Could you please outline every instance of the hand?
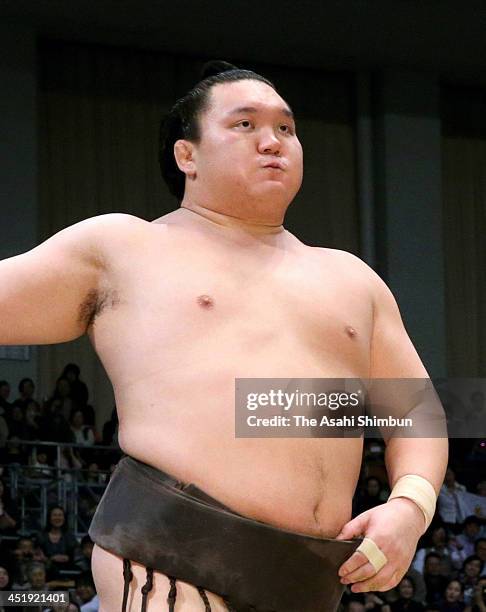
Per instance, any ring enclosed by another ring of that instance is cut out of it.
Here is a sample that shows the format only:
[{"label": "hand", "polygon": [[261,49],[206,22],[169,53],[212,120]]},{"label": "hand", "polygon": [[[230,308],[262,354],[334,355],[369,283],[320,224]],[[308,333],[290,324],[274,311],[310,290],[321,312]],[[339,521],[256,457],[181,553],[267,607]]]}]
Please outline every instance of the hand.
[{"label": "hand", "polygon": [[340,568],[338,573],[343,584],[353,584],[351,592],[387,591],[396,586],[408,569],[415,554],[417,543],[425,528],[425,523],[423,513],[413,501],[405,498],[395,498],[391,501],[368,510],[344,525],[337,539],[350,539],[360,536],[365,536],[373,540],[387,558],[387,563],[377,574],[372,565],[361,552],[355,552]]},{"label": "hand", "polygon": [[52,556],[51,555],[51,560],[52,560],[59,563],[64,563],[69,561],[69,555],[57,554]]}]

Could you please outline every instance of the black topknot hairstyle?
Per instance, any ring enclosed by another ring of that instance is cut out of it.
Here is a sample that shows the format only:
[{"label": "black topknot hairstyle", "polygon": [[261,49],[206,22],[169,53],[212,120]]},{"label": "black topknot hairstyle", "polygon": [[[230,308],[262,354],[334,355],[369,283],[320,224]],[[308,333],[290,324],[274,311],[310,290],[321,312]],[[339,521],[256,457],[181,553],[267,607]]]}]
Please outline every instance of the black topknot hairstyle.
[{"label": "black topknot hairstyle", "polygon": [[166,116],[162,120],[160,127],[159,142],[159,162],[162,176],[170,191],[181,202],[183,198],[185,187],[185,175],[177,166],[174,155],[174,143],[181,138],[197,143],[200,139],[200,133],[199,116],[209,107],[209,96],[211,88],[216,84],[232,82],[243,80],[255,80],[260,81],[275,89],[274,84],[264,77],[250,70],[241,69],[225,61],[219,60],[213,60],[205,64],[201,70],[200,81],[184,96],[177,101]]}]

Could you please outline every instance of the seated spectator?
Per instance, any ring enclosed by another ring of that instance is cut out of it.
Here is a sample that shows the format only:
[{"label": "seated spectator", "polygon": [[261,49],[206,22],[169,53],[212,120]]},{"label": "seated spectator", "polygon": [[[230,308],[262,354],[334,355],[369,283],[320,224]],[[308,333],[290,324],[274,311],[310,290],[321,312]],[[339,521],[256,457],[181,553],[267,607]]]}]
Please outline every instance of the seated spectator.
[{"label": "seated spectator", "polygon": [[34,399],[28,402],[25,413],[24,439],[29,440],[40,440],[40,435],[41,431],[40,424],[40,406]]},{"label": "seated spectator", "polygon": [[9,569],[3,566],[0,566],[0,591],[7,591],[12,590],[12,586],[13,582]]},{"label": "seated spectator", "polygon": [[430,527],[428,535],[429,541],[427,546],[421,548],[417,551],[412,565],[414,569],[421,573],[424,573],[424,561],[429,552],[433,552],[439,555],[441,562],[441,569],[440,573],[443,575],[449,575],[452,570],[452,566],[451,551],[448,546],[446,530],[440,523]]},{"label": "seated spectator", "polygon": [[55,468],[51,466],[48,460],[48,452],[47,447],[34,447],[32,455],[31,467],[33,468],[30,473],[30,477],[35,478],[48,478],[52,477]]},{"label": "seated spectator", "polygon": [[404,576],[398,586],[398,590],[399,598],[394,602],[390,604],[385,604],[382,608],[382,612],[423,612],[424,606],[420,603],[414,600],[415,590],[415,582],[408,576]]},{"label": "seated spectator", "polygon": [[84,416],[82,410],[75,408],[70,415],[70,426],[76,443],[90,446],[95,443],[95,438],[93,428],[84,424]]},{"label": "seated spectator", "polygon": [[11,412],[9,417],[7,420],[8,429],[10,438],[17,438],[22,440],[25,439],[26,425],[24,409],[21,405],[13,404]]},{"label": "seated spectator", "polygon": [[475,588],[473,595],[471,612],[486,612],[486,578],[481,578]]},{"label": "seated spectator", "polygon": [[8,401],[10,394],[11,389],[9,383],[5,380],[0,380],[0,415],[6,416],[10,414],[12,404]]},{"label": "seated spectator", "polygon": [[75,579],[76,587],[75,593],[79,604],[81,612],[98,612],[99,604],[99,599],[96,593],[96,589],[92,575],[90,571],[84,572]]},{"label": "seated spectator", "polygon": [[44,554],[47,564],[48,580],[58,579],[60,575],[60,571],[64,569],[76,569],[73,562],[74,556],[77,546],[77,541],[75,537],[68,529],[64,509],[59,506],[53,506],[48,513],[48,521],[45,529],[37,536],[37,544]]},{"label": "seated spectator", "polygon": [[456,536],[457,546],[463,550],[464,558],[468,557],[474,554],[475,541],[479,537],[481,526],[481,519],[474,515],[472,515],[467,517],[464,521],[462,532]]},{"label": "seated spectator", "polygon": [[83,571],[91,571],[91,561],[94,544],[89,535],[87,535],[82,538],[80,548],[80,553],[75,559],[75,565]]},{"label": "seated spectator", "polygon": [[13,436],[9,435],[4,452],[5,459],[5,463],[10,464],[16,463],[21,464],[26,464],[28,457],[28,451],[24,445],[20,443],[20,438],[17,436]]},{"label": "seated spectator", "polygon": [[461,523],[462,519],[459,502],[458,498],[462,492],[466,491],[466,487],[456,481],[456,476],[454,471],[448,466],[445,476],[444,482],[440,490],[437,503],[437,507],[440,518],[446,525],[451,527],[454,532],[456,532],[456,527]]},{"label": "seated spectator", "polygon": [[383,503],[386,499],[386,495],[384,494],[382,484],[379,479],[371,475],[370,477],[366,478],[364,487],[359,490],[356,497],[354,514],[356,515]]},{"label": "seated spectator", "polygon": [[28,573],[28,582],[24,586],[24,590],[48,591],[49,587],[46,581],[46,565],[42,562],[36,562],[32,564],[32,565]]},{"label": "seated spectator", "polygon": [[51,397],[47,401],[45,405],[46,413],[53,415],[60,414],[64,417],[65,421],[68,422],[73,408],[77,407],[71,396],[71,386],[69,380],[65,377],[62,376],[57,379],[55,389]]},{"label": "seated spectator", "polygon": [[19,514],[18,505],[11,499],[9,490],[4,481],[0,477],[0,535],[16,535],[16,532],[19,520]]},{"label": "seated spectator", "polygon": [[5,463],[7,462],[7,449],[6,447],[10,432],[8,426],[6,417],[2,414],[0,417],[0,462]]},{"label": "seated spectator", "polygon": [[61,375],[61,377],[67,378],[71,386],[71,395],[74,400],[79,406],[83,406],[88,403],[89,393],[87,386],[80,378],[80,370],[79,365],[72,363],[66,365]]},{"label": "seated spectator", "polygon": [[14,554],[17,559],[17,566],[15,574],[15,585],[22,586],[29,581],[29,572],[33,564],[37,562],[41,562],[43,558],[43,554],[40,550],[35,548],[33,540],[27,537],[23,537],[19,539],[17,546],[14,551]]},{"label": "seated spectator", "polygon": [[482,561],[483,565],[483,569],[481,573],[481,577],[486,575],[486,538],[482,537],[476,540],[475,543],[474,555],[478,557]]},{"label": "seated spectator", "polygon": [[466,605],[462,599],[463,597],[463,586],[460,581],[454,579],[449,582],[446,588],[444,595],[444,599],[439,607],[440,612],[464,612]]},{"label": "seated spectator", "polygon": [[29,378],[23,378],[18,385],[18,389],[20,396],[15,400],[13,404],[21,407],[24,412],[29,401],[33,399],[35,388],[34,382]]},{"label": "seated spectator", "polygon": [[442,599],[446,587],[448,583],[448,578],[441,573],[441,556],[436,552],[430,552],[425,556],[424,571],[424,579],[426,587],[426,603],[429,605],[439,605]]},{"label": "seated spectator", "polygon": [[483,563],[476,555],[472,555],[465,560],[462,569],[457,577],[464,587],[464,602],[469,605],[473,598],[475,587],[479,581],[480,575],[483,569]]}]

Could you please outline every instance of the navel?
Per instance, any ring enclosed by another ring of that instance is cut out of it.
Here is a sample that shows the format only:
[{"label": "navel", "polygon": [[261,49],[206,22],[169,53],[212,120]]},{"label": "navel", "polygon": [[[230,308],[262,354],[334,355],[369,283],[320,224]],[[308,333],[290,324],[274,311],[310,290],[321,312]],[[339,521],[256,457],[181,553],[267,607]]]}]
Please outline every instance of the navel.
[{"label": "navel", "polygon": [[214,306],[214,302],[211,296],[205,294],[197,297],[197,301],[200,306],[207,309],[211,308]]},{"label": "navel", "polygon": [[345,330],[347,335],[351,338],[355,338],[357,336],[357,332],[355,328],[351,326],[346,326]]}]

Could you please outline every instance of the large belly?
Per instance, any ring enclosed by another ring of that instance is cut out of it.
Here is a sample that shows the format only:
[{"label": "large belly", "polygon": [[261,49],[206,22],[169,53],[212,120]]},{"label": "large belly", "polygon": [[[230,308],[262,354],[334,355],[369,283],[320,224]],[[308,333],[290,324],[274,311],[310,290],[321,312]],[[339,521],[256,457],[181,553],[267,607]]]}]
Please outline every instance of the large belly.
[{"label": "large belly", "polygon": [[[288,355],[284,360],[280,354],[274,361],[278,367],[273,370],[270,359],[240,358],[235,362],[227,351],[223,360],[199,362],[198,367],[187,366],[166,375],[160,372],[144,377],[137,383],[121,389],[117,396],[117,404],[120,416],[120,444],[125,452],[186,482],[192,482],[239,513],[294,531],[332,537],[338,533],[342,525],[351,515],[351,502],[361,463],[362,443],[361,439],[271,438],[235,438],[235,378],[251,376],[300,377],[330,377],[331,373],[309,363],[304,368],[298,354]],[[333,369],[334,378],[351,374]]]}]

